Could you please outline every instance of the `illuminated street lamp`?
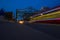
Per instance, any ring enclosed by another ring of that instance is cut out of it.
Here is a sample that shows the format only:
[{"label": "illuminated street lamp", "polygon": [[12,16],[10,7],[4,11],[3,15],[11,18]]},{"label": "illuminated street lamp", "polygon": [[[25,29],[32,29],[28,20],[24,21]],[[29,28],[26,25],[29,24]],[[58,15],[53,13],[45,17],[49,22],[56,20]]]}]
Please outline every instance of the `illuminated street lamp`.
[{"label": "illuminated street lamp", "polygon": [[24,21],[19,21],[20,24],[24,24]]},{"label": "illuminated street lamp", "polygon": [[41,12],[41,17],[43,15]]}]

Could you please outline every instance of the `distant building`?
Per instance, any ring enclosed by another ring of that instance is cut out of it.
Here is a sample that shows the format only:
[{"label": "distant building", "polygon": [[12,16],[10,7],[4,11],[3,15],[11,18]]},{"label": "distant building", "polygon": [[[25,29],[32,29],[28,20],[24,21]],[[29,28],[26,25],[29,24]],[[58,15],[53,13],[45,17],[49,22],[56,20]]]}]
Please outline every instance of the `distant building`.
[{"label": "distant building", "polygon": [[[32,8],[27,8],[25,9],[16,9],[16,19],[19,19],[16,21],[20,20],[29,20],[29,17],[35,14],[34,11],[36,10]],[[21,18],[22,18],[23,19],[21,19]]]}]

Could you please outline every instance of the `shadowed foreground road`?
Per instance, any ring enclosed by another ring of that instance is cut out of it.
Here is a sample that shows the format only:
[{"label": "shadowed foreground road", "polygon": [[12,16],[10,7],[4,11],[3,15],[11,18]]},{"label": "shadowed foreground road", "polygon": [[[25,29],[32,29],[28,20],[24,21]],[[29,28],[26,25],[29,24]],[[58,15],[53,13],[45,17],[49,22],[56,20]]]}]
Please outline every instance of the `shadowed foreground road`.
[{"label": "shadowed foreground road", "polygon": [[38,31],[43,32],[45,33],[58,39],[60,39],[60,24],[48,24],[38,23],[36,24],[35,22],[34,24],[30,24],[30,28],[31,26],[33,30],[34,29]]},{"label": "shadowed foreground road", "polygon": [[[41,31],[38,30],[38,31],[29,26],[25,25],[21,25],[17,23],[6,22],[0,21],[0,40],[60,40],[52,36],[47,34],[48,33],[44,33],[41,29]],[[36,26],[35,25],[35,27],[36,27]],[[41,28],[42,28],[42,27],[41,26]]]}]

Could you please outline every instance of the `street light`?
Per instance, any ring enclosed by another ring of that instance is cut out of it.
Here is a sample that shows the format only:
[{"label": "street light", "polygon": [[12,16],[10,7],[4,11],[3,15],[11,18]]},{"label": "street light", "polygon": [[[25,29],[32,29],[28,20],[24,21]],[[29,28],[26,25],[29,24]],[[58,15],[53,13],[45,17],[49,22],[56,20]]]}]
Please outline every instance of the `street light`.
[{"label": "street light", "polygon": [[41,12],[41,17],[43,15]]},{"label": "street light", "polygon": [[20,24],[24,24],[24,21],[19,21]]}]

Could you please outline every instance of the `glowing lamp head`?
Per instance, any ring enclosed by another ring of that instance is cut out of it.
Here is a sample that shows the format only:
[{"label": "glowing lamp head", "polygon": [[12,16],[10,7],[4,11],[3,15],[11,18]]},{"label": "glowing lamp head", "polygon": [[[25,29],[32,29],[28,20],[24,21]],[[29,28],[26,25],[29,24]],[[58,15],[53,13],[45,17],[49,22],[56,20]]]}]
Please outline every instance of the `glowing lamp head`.
[{"label": "glowing lamp head", "polygon": [[43,15],[42,13],[41,16]]},{"label": "glowing lamp head", "polygon": [[19,21],[20,24],[24,24],[24,21]]}]

